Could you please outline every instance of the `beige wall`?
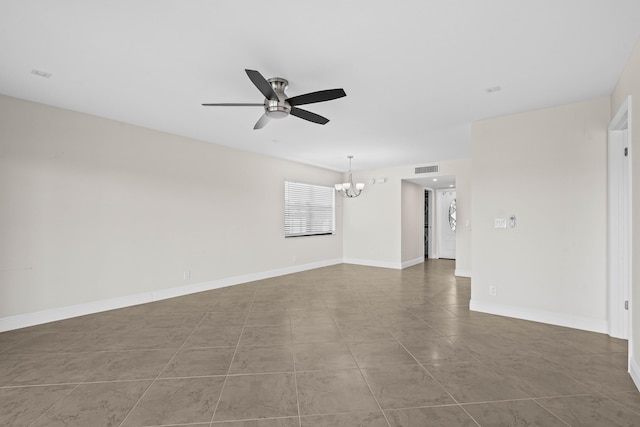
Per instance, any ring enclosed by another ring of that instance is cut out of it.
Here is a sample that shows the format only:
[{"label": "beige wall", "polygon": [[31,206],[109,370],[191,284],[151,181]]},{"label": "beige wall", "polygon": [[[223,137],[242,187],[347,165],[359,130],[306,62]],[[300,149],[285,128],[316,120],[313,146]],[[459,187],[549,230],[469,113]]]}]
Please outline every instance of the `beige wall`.
[{"label": "beige wall", "polygon": [[632,127],[631,134],[631,147],[632,200],[632,239],[631,243],[632,249],[632,302],[631,339],[632,347],[630,351],[632,358],[632,365],[635,365],[636,375],[640,373],[636,359],[640,353],[640,216],[640,157],[637,153],[640,149],[640,41],[636,46],[617,83],[611,97],[611,117],[616,114],[627,96],[632,95],[632,104],[630,122]]},{"label": "beige wall", "polygon": [[[472,309],[604,332],[607,328],[606,247],[606,159],[607,129],[610,116],[609,97],[477,122],[472,125],[473,236],[472,247]],[[516,214],[516,228],[494,229],[494,218],[507,218]],[[490,285],[497,287],[497,296],[489,296]]]},{"label": "beige wall", "polygon": [[447,171],[456,176],[456,213],[457,217],[456,240],[456,275],[468,277],[472,277],[472,230],[473,226],[472,217],[472,190],[472,177],[471,173],[472,167],[472,160],[460,160],[460,161],[445,163],[440,166],[444,176],[447,175]]},{"label": "beige wall", "polygon": [[[40,311],[151,292],[252,274],[267,274],[342,260],[342,200],[337,201],[337,235],[287,239],[283,237],[283,183],[285,179],[333,186],[343,177],[340,173],[240,151],[65,110],[0,96],[0,302],[0,319]],[[185,270],[192,272],[190,280],[182,280]]]},{"label": "beige wall", "polygon": [[[344,262],[393,268],[401,268],[401,183],[400,179],[388,175],[389,170],[382,170],[371,170],[353,173],[354,182],[364,182],[366,186],[361,195],[353,199],[343,199],[344,242],[343,246]],[[373,184],[370,182],[377,177],[387,177],[386,182]]]}]

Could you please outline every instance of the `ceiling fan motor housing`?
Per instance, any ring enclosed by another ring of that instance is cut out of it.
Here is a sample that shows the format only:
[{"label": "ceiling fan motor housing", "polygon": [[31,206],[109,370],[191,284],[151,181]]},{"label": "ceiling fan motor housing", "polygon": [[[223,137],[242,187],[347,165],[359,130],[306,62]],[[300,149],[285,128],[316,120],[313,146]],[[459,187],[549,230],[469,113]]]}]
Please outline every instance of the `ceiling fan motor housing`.
[{"label": "ceiling fan motor housing", "polygon": [[291,106],[286,100],[287,97],[284,92],[288,86],[288,82],[286,79],[278,77],[267,79],[271,86],[278,97],[278,100],[265,99],[264,106],[265,112],[269,117],[278,119],[287,117],[291,110]]}]

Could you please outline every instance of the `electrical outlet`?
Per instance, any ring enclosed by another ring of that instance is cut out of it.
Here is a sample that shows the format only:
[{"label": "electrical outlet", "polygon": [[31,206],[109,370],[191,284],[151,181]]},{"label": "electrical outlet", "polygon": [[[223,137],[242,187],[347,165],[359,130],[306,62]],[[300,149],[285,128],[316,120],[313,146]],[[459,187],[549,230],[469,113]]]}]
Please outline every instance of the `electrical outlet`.
[{"label": "electrical outlet", "polygon": [[497,296],[497,287],[493,286],[490,286],[489,288],[489,292],[490,296]]},{"label": "electrical outlet", "polygon": [[497,228],[507,228],[507,222],[506,218],[495,218],[494,227]]},{"label": "electrical outlet", "polygon": [[190,270],[185,270],[183,273],[183,280],[190,280],[191,273]]}]

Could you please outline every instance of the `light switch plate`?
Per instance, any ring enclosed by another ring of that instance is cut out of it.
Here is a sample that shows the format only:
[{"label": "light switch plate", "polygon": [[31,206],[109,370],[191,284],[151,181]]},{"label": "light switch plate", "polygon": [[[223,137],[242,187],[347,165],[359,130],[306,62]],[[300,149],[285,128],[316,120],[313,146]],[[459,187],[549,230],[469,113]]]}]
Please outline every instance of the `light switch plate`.
[{"label": "light switch plate", "polygon": [[507,228],[507,222],[506,218],[495,218],[495,228]]}]

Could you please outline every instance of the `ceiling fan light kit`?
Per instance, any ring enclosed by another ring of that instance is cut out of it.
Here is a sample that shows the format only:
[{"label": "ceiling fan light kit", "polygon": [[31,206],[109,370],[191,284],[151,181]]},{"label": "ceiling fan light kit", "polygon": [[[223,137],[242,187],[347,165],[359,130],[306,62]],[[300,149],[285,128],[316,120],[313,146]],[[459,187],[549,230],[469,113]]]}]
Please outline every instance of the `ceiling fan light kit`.
[{"label": "ceiling fan light kit", "polygon": [[264,96],[265,100],[262,104],[254,103],[213,103],[201,104],[204,106],[263,106],[265,112],[255,124],[254,129],[261,129],[272,119],[281,119],[291,115],[315,123],[323,125],[329,122],[329,119],[296,106],[332,100],[346,96],[344,89],[332,89],[313,92],[288,98],[285,91],[288,86],[288,82],[285,78],[275,77],[266,80],[258,71],[245,69],[245,71],[252,82]]},{"label": "ceiling fan light kit", "polygon": [[349,198],[353,198],[357,197],[362,194],[362,190],[364,189],[365,185],[364,183],[356,183],[354,184],[352,175],[351,166],[352,155],[348,155],[349,163],[348,182],[335,184],[336,191],[344,197]]}]

